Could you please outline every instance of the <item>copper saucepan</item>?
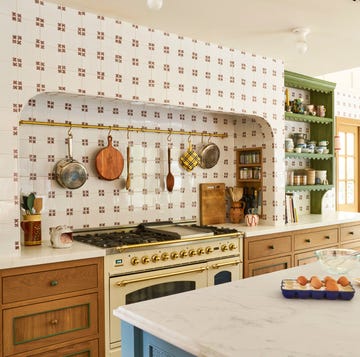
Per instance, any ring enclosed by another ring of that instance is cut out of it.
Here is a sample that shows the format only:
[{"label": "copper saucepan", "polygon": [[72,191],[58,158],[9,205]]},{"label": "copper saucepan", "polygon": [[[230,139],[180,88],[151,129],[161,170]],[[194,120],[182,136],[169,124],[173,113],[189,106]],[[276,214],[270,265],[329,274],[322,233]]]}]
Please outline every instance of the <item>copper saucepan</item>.
[{"label": "copper saucepan", "polygon": [[68,135],[68,158],[65,158],[56,163],[54,170],[56,181],[63,187],[69,189],[75,189],[79,188],[84,185],[87,179],[87,171],[84,165],[73,159],[72,154],[72,137],[71,130],[69,130]]}]

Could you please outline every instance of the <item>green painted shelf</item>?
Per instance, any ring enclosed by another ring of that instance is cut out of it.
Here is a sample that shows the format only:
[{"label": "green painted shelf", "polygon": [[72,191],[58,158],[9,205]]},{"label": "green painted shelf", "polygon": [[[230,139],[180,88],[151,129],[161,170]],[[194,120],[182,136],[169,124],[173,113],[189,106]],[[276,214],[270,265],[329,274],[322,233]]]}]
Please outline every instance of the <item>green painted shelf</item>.
[{"label": "green painted shelf", "polygon": [[312,123],[325,124],[330,124],[334,123],[332,118],[320,117],[310,115],[300,114],[289,112],[285,112],[285,119],[291,121],[296,121]]},{"label": "green painted shelf", "polygon": [[306,153],[292,153],[286,152],[285,155],[286,158],[290,158],[309,159],[327,160],[335,158],[333,154],[324,154]]},{"label": "green painted shelf", "polygon": [[331,189],[335,186],[331,185],[322,185],[318,184],[320,185],[304,185],[290,186],[286,186],[285,190],[286,192],[305,191],[326,191]]}]

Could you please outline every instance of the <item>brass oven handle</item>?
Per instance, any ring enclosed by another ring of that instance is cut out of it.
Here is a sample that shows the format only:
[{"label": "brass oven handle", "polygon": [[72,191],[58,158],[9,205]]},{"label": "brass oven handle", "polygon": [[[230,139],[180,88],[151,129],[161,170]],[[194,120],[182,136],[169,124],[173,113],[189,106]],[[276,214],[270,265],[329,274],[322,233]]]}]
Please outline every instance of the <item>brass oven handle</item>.
[{"label": "brass oven handle", "polygon": [[202,272],[208,269],[206,268],[208,267],[201,267],[199,268],[191,269],[187,270],[183,270],[178,272],[159,274],[146,277],[132,279],[119,281],[120,282],[115,283],[115,285],[121,287],[131,283],[135,283],[145,281],[161,278],[165,277],[169,277],[178,275],[196,272]]},{"label": "brass oven handle", "polygon": [[240,260],[236,260],[234,261],[222,263],[213,264],[211,267],[214,269],[217,269],[224,266],[231,265],[237,265],[243,262]]}]

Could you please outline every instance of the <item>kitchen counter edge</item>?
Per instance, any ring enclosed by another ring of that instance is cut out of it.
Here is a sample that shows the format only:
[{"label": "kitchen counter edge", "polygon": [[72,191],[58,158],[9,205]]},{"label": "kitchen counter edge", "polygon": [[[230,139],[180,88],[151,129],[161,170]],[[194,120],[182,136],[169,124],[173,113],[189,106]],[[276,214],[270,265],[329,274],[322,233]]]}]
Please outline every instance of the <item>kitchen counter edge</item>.
[{"label": "kitchen counter edge", "polygon": [[327,227],[325,226],[358,222],[360,225],[360,213],[354,212],[342,212],[336,212],[319,215],[314,214],[301,216],[299,218],[299,222],[278,226],[266,225],[261,223],[257,226],[251,227],[246,226],[245,223],[236,224],[230,223],[217,224],[217,227],[232,228],[244,233],[245,237],[253,237],[267,234],[282,233],[305,229]]},{"label": "kitchen counter edge", "polygon": [[105,250],[100,248],[83,244],[75,241],[70,248],[57,249],[51,247],[50,241],[44,241],[41,245],[35,246],[21,246],[21,249],[17,255],[9,256],[0,256],[0,269],[4,269],[28,266],[67,261],[92,258],[105,256]]}]

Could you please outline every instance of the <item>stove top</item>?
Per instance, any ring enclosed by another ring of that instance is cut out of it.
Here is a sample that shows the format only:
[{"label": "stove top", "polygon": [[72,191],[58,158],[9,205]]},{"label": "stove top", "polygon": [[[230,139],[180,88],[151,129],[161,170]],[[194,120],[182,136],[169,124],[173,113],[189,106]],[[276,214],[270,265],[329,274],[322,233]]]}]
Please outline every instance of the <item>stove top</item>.
[{"label": "stove top", "polygon": [[[103,248],[113,248],[132,245],[148,243],[153,243],[169,241],[174,241],[182,239],[182,237],[171,229],[166,232],[166,226],[173,227],[177,226],[172,222],[156,222],[141,224],[132,229],[128,230],[118,227],[111,230],[107,229],[94,231],[83,232],[79,234],[73,234],[73,240]],[[202,236],[218,235],[225,234],[234,234],[239,232],[235,229],[221,228],[213,226],[204,226],[193,224],[184,226],[191,228],[195,231],[203,232]],[[184,227],[182,224],[178,227]],[[163,229],[155,229],[160,227]],[[201,236],[200,232],[197,236]]]}]

